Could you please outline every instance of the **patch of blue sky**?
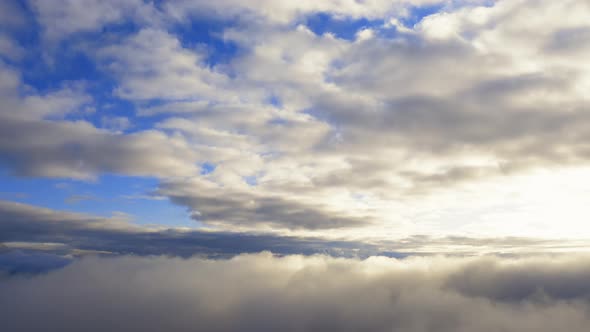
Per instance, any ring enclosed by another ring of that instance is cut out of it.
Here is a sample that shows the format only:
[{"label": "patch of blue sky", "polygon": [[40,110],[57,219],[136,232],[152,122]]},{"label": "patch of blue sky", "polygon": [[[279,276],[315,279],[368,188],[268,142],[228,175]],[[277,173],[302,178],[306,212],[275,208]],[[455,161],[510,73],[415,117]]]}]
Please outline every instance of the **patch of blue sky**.
[{"label": "patch of blue sky", "polygon": [[292,123],[286,119],[278,117],[277,117],[270,119],[267,123],[270,125],[286,127],[290,126]]},{"label": "patch of blue sky", "polygon": [[102,175],[95,181],[81,181],[75,180],[20,177],[14,177],[4,169],[0,173],[0,182],[2,186],[0,190],[0,199],[19,202],[47,208],[88,214],[105,217],[110,217],[115,213],[128,214],[132,221],[143,224],[158,224],[166,226],[194,227],[198,225],[189,216],[185,208],[175,205],[165,198],[156,196],[154,192],[159,184],[157,179],[146,177],[133,177],[113,175]]},{"label": "patch of blue sky", "polygon": [[358,32],[366,28],[375,28],[383,26],[384,21],[380,19],[376,20],[372,20],[364,18],[359,19],[355,19],[343,17],[336,17],[327,13],[318,13],[306,17],[304,24],[317,35],[322,35],[326,33],[330,33],[341,39],[350,40],[354,40]]},{"label": "patch of blue sky", "polygon": [[89,94],[93,100],[87,105],[83,105],[81,109],[68,115],[65,119],[74,120],[86,120],[98,127],[102,127],[102,120],[106,117],[128,117],[131,121],[131,126],[126,132],[135,132],[153,128],[156,123],[164,119],[166,115],[157,115],[149,117],[136,117],[137,102],[119,98],[114,92],[118,85],[115,79],[100,69],[94,61],[85,52],[77,50],[66,42],[54,51],[52,63],[37,60],[42,54],[37,54],[34,58],[26,59],[19,69],[22,71],[24,84],[33,88],[35,92],[43,94],[53,92],[65,87],[78,85],[81,93]]},{"label": "patch of blue sky", "polygon": [[254,187],[258,185],[258,175],[251,175],[249,176],[244,176],[243,179],[248,185]]},{"label": "patch of blue sky", "polygon": [[319,108],[315,107],[313,107],[302,110],[302,113],[309,115],[318,120],[326,123],[333,124],[332,117],[329,113],[330,112],[326,112]]},{"label": "patch of blue sky", "polygon": [[0,171],[0,198],[7,200],[30,204],[42,203],[41,206],[48,207],[59,206],[64,207],[67,196],[67,192],[56,191],[55,185],[59,182],[53,179],[41,178],[15,177],[7,170],[3,168]]},{"label": "patch of blue sky", "polygon": [[273,94],[268,98],[267,102],[271,105],[278,109],[282,109],[283,108],[283,104],[281,99],[277,96]]},{"label": "patch of blue sky", "polygon": [[44,41],[41,30],[36,29],[24,37],[17,37],[18,42],[28,50],[21,64],[21,68],[25,83],[41,91],[59,88],[66,82],[83,81],[92,81],[94,86],[113,85],[112,79],[103,71],[92,57],[93,48],[111,43],[130,35],[140,29],[134,23],[130,23],[108,25],[97,31],[76,33],[57,41]]},{"label": "patch of blue sky", "polygon": [[[93,98],[91,105],[87,105],[84,112],[75,112],[68,115],[68,119],[73,120],[83,119],[92,122],[96,127],[101,127],[101,121],[106,117],[128,117],[132,125],[126,132],[140,131],[151,128],[166,116],[135,117],[135,112],[138,106],[147,106],[165,102],[156,100],[141,103],[121,99],[113,93],[118,85],[116,78],[111,76],[92,55],[92,48],[120,41],[138,31],[140,27],[131,21],[106,25],[98,31],[80,32],[67,36],[62,40],[52,43],[43,40],[42,32],[29,8],[24,1],[21,5],[30,23],[27,28],[12,34],[20,45],[27,50],[24,58],[13,64],[21,73],[24,85],[30,87],[33,91],[23,91],[43,94],[58,90],[69,85],[79,84],[82,90]],[[198,17],[169,27],[171,33],[179,39],[184,47],[201,51],[207,54],[205,64],[211,67],[224,65],[230,62],[239,52],[237,44],[223,38],[223,33],[226,28],[234,26],[238,23],[203,17]],[[221,69],[231,76],[230,65]]]},{"label": "patch of blue sky", "polygon": [[411,28],[418,23],[428,16],[447,11],[454,10],[460,7],[477,6],[482,6],[491,7],[495,5],[496,0],[481,0],[479,1],[470,2],[462,1],[440,1],[440,2],[424,6],[414,6],[410,8],[408,15],[400,19],[400,21],[405,27]]},{"label": "patch of blue sky", "polygon": [[405,27],[411,28],[418,23],[423,19],[428,16],[435,14],[442,11],[446,5],[444,2],[434,4],[425,6],[414,6],[409,9],[409,14],[399,20]]},{"label": "patch of blue sky", "polygon": [[[99,106],[95,115],[89,117],[96,125],[101,126],[101,121],[103,116],[123,116],[130,119],[130,127],[124,132],[129,133],[139,132],[152,129],[158,126],[156,125],[171,116],[166,113],[153,114],[146,116],[138,116],[136,112],[139,108],[157,104],[150,102],[141,102],[143,103],[134,102],[112,96],[106,96],[97,100],[97,104]],[[157,105],[164,105],[168,103],[163,101]]]},{"label": "patch of blue sky", "polygon": [[[38,36],[29,40],[21,41],[21,45],[25,46],[27,50],[25,57],[19,63],[13,65],[20,71],[24,86],[30,88],[22,93],[44,94],[57,91],[65,87],[71,87],[91,96],[92,100],[88,105],[84,105],[80,112],[74,112],[68,115],[66,119],[83,119],[89,121],[95,125],[100,126],[101,119],[106,116],[118,116],[133,117],[136,108],[133,103],[121,99],[112,94],[117,85],[116,80],[105,73],[90,56],[88,50],[74,40],[64,40],[48,50],[43,49],[43,45]],[[152,123],[148,123],[145,128],[151,127]]]},{"label": "patch of blue sky", "polygon": [[170,32],[179,38],[182,46],[189,49],[202,49],[206,55],[204,62],[207,66],[212,67],[223,65],[228,63],[237,56],[240,50],[236,43],[223,37],[224,30],[236,26],[235,22],[210,18],[200,17],[196,17],[185,23],[175,25]]},{"label": "patch of blue sky", "polygon": [[214,172],[217,166],[216,164],[208,162],[205,162],[201,164],[201,169],[200,174],[202,175],[206,175],[210,174]]}]

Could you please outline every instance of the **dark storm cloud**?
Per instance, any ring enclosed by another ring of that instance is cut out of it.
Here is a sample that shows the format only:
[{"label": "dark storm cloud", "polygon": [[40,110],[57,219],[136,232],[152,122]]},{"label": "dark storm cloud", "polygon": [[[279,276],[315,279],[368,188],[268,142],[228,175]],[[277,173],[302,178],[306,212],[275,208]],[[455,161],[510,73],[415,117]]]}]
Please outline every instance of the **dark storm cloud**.
[{"label": "dark storm cloud", "polygon": [[[589,260],[586,256],[518,260],[494,258],[451,259],[438,257],[397,260],[376,257],[363,261],[316,256],[312,257],[290,256],[279,258],[264,254],[244,255],[228,260],[221,260],[123,257],[117,258],[88,258],[57,271],[31,278],[11,277],[0,282],[0,309],[4,316],[0,326],[7,331],[147,331],[362,331],[449,332],[586,331],[590,323],[588,293],[583,281],[590,279]],[[470,290],[456,289],[455,285],[464,283],[467,277]],[[578,288],[574,296],[568,292],[571,288]],[[534,293],[520,291],[524,289],[536,289]],[[504,301],[507,294],[512,301]]]}]

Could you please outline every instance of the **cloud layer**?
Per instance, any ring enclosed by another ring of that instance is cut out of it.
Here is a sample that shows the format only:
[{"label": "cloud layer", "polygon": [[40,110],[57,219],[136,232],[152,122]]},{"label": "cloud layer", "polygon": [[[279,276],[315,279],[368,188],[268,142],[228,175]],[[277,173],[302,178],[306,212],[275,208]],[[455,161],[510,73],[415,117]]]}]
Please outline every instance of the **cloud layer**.
[{"label": "cloud layer", "polygon": [[198,256],[216,258],[228,258],[244,253],[253,253],[268,250],[278,255],[300,254],[304,255],[323,254],[338,257],[349,257],[364,258],[376,255],[395,257],[418,255],[452,254],[470,256],[486,253],[515,256],[522,256],[580,251],[587,245],[587,241],[556,240],[510,237],[433,237],[416,235],[400,239],[378,240],[353,240],[346,238],[328,238],[320,236],[288,236],[265,232],[226,232],[193,228],[164,227],[155,225],[148,226],[135,224],[124,215],[115,215],[109,218],[86,214],[60,211],[0,200],[0,271],[11,273],[26,273],[60,267],[76,258],[91,255],[119,256],[123,255],[154,256],[162,255],[185,257]]},{"label": "cloud layer", "polygon": [[375,254],[380,248],[373,244],[342,240],[327,240],[317,237],[291,237],[260,233],[224,232],[194,229],[139,226],[120,216],[106,218],[86,214],[65,212],[5,201],[0,201],[0,250],[0,259],[7,259],[5,270],[19,272],[19,263],[12,260],[12,256],[2,256],[2,251],[20,251],[24,254],[34,254],[30,257],[22,256],[24,260],[29,259],[34,260],[38,253],[55,255],[55,257],[45,257],[45,260],[71,258],[89,254],[108,255],[163,255],[187,257],[198,255],[210,257],[230,257],[243,253],[249,253],[270,250],[278,254],[328,254],[337,256],[364,257]]},{"label": "cloud layer", "polygon": [[41,331],[49,330],[70,331],[138,330],[147,331],[390,331],[424,332],[466,331],[586,331],[590,320],[590,290],[587,284],[590,273],[588,257],[566,257],[518,260],[489,257],[467,259],[461,258],[416,258],[401,260],[375,257],[364,261],[330,258],[325,256],[276,258],[267,253],[253,255],[243,255],[230,260],[214,261],[200,259],[140,258],[133,257],[84,259],[61,270],[31,278],[13,277],[0,282],[0,308],[3,313],[2,327],[12,330]]}]

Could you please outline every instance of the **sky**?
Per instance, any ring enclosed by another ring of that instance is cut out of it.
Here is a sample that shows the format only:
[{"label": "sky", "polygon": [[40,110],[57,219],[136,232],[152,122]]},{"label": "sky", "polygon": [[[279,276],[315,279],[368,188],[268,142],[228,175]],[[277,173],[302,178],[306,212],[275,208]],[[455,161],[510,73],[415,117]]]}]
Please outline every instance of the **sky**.
[{"label": "sky", "polygon": [[[18,329],[19,309],[54,302],[67,307],[78,320],[47,312],[25,329],[89,330],[85,323],[98,319],[92,312],[78,312],[80,305],[105,306],[119,287],[126,289],[139,271],[147,271],[118,310],[102,308],[119,325],[131,329],[183,331],[202,319],[204,331],[234,331],[241,323],[255,331],[276,330],[279,320],[297,331],[357,330],[452,331],[582,330],[587,324],[588,289],[580,281],[567,288],[567,280],[588,274],[586,256],[590,243],[590,104],[590,7],[588,0],[295,0],[6,0],[0,2],[0,293],[12,294],[18,303],[0,298],[0,308],[15,307],[11,329]],[[178,320],[143,326],[128,319],[149,311],[165,312],[168,308],[185,305],[202,309],[199,319],[182,310]],[[394,293],[397,302],[361,310],[373,286]],[[209,293],[241,278],[261,277],[251,285],[259,294],[245,287]],[[416,277],[424,294],[409,298],[395,281],[410,283]],[[273,320],[249,307],[248,302],[278,308]],[[489,314],[489,321],[471,321],[468,308],[474,306]],[[53,288],[75,297],[88,291],[90,303],[62,298]],[[518,326],[502,320],[516,311],[523,319]],[[415,307],[433,314],[430,322],[416,312],[403,319]],[[359,303],[340,304],[343,298],[362,293]],[[98,290],[84,289],[82,280],[91,277]],[[345,276],[331,288],[326,281],[334,279],[340,270]],[[350,321],[333,318],[347,312],[355,312]],[[162,295],[163,305],[143,305]],[[538,279],[524,276],[529,269],[539,272]],[[442,298],[437,303],[423,295],[429,292]],[[452,313],[442,310],[451,302],[458,306]],[[318,315],[303,303],[314,301]],[[169,268],[183,274],[164,277]],[[235,276],[224,278],[221,271],[235,271]],[[220,302],[200,302],[204,296]],[[39,295],[24,294],[34,287]]]}]

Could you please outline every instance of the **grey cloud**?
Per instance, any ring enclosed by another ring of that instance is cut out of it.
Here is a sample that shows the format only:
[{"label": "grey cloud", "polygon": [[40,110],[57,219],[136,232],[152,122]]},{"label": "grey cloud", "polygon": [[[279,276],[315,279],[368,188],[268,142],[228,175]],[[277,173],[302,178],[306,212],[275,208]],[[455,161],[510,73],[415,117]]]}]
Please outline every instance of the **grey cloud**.
[{"label": "grey cloud", "polygon": [[215,225],[256,226],[266,226],[270,225],[276,228],[320,230],[325,229],[346,228],[371,224],[370,218],[353,217],[331,211],[326,206],[298,202],[297,200],[276,196],[258,194],[253,191],[242,191],[226,192],[220,188],[200,187],[198,181],[188,183],[173,182],[163,183],[158,190],[158,194],[168,196],[172,202],[191,208],[194,219]]},{"label": "grey cloud", "polygon": [[[460,10],[449,7],[448,17],[457,21],[457,38],[431,39],[422,23],[410,32],[400,32],[391,38],[377,37],[350,42],[315,36],[303,30],[287,31],[272,24],[259,22],[239,33],[228,28],[223,37],[251,50],[239,55],[229,64],[236,77],[232,78],[201,64],[203,54],[183,47],[177,36],[145,24],[139,32],[112,45],[103,45],[96,53],[96,59],[120,79],[116,94],[137,101],[160,99],[177,102],[140,108],[139,115],[148,115],[169,112],[194,116],[189,119],[169,119],[159,127],[178,131],[179,121],[193,133],[194,143],[216,147],[234,145],[245,151],[239,158],[255,159],[261,151],[273,150],[290,155],[290,161],[316,159],[320,165],[325,155],[332,154],[345,160],[351,167],[345,170],[334,169],[326,175],[304,176],[320,190],[331,186],[394,193],[400,185],[390,179],[392,174],[411,184],[413,193],[542,165],[558,165],[588,162],[586,102],[575,96],[568,97],[575,87],[580,68],[552,64],[550,57],[534,58],[541,64],[533,71],[519,69],[509,49],[481,48],[487,33],[495,27],[470,22]],[[319,5],[309,2],[281,6],[261,1],[259,6],[223,1],[215,4],[179,1],[163,5],[160,9],[167,15],[182,20],[202,10],[232,17],[246,11],[272,19],[268,8],[274,8],[287,19],[324,10],[351,17],[390,15],[391,4],[377,2],[361,6],[346,1]],[[251,107],[235,107],[235,112],[224,111],[226,102],[243,100],[242,95],[258,97],[257,86],[298,101],[294,105],[309,105],[311,120],[302,121],[297,130],[271,129],[269,124],[259,120],[270,117],[253,102]],[[387,163],[382,161],[360,167],[359,159],[366,164],[377,154],[389,154],[393,149],[418,158],[442,160],[446,165],[430,173],[403,169],[405,158],[393,158]],[[549,34],[526,31],[536,39],[543,39],[550,48],[568,48],[568,38],[584,38],[584,28],[565,28],[553,23]],[[501,166],[487,165],[480,168],[463,165],[453,160],[455,156],[485,154],[498,160]],[[122,160],[120,165],[100,165],[89,172],[112,171],[134,174]],[[126,3],[112,13],[112,20],[87,20],[97,25],[119,20],[125,8],[138,5]],[[231,206],[245,207],[246,202],[237,202],[227,198],[225,216],[232,212],[235,220],[243,220]],[[152,170],[139,170],[137,174],[168,175],[163,165],[154,165]],[[510,29],[517,29],[517,12],[495,20],[506,20]],[[140,151],[135,158],[147,166],[155,161],[143,161],[151,151]],[[169,161],[186,168],[185,161],[175,160],[186,149],[180,149]],[[274,198],[265,202],[272,213],[279,204]],[[255,167],[262,170],[273,166],[257,159]],[[111,13],[106,9],[114,4],[106,2],[97,13]],[[37,161],[13,163],[24,169]],[[203,216],[220,217],[204,207]],[[329,127],[343,139],[326,134]],[[483,10],[486,15],[505,4]],[[123,154],[105,149],[103,153],[118,156]],[[284,185],[284,193],[297,187]],[[40,170],[32,173],[38,175],[48,174]],[[211,106],[221,100],[223,105]]]},{"label": "grey cloud", "polygon": [[43,29],[44,36],[48,41],[55,42],[72,34],[84,32],[91,32],[98,30],[107,25],[119,23],[125,20],[131,20],[137,22],[145,22],[148,20],[158,21],[157,13],[151,3],[140,0],[112,0],[104,1],[88,0],[72,1],[36,0],[29,0],[29,4],[32,10],[37,14],[37,18]]},{"label": "grey cloud", "polygon": [[379,0],[363,3],[345,0],[339,0],[324,2],[320,2],[305,0],[294,3],[279,3],[267,0],[257,0],[246,3],[234,0],[225,0],[212,3],[208,1],[192,1],[180,0],[166,3],[163,7],[167,14],[180,20],[185,20],[190,17],[212,16],[216,17],[255,20],[264,20],[275,23],[288,23],[316,13],[329,12],[340,18],[350,17],[359,18],[363,17],[377,19],[400,14],[413,5],[431,5],[440,1],[436,0],[413,0],[385,1]]},{"label": "grey cloud", "polygon": [[[315,100],[314,111],[342,130],[345,140],[360,141],[366,146],[379,139],[377,148],[388,143],[417,148],[419,152],[433,152],[445,147],[459,146],[488,147],[493,149],[496,143],[508,142],[518,146],[524,140],[531,137],[538,141],[553,142],[543,136],[555,134],[556,144],[568,145],[569,141],[559,142],[559,134],[575,126],[575,132],[584,135],[583,126],[577,127],[580,121],[589,121],[584,111],[589,106],[581,99],[571,99],[566,102],[553,103],[532,97],[546,98],[552,94],[565,94],[573,88],[572,72],[543,72],[503,75],[496,73],[503,62],[490,63],[483,55],[478,55],[472,47],[455,41],[433,43],[422,40],[418,41],[403,39],[399,41],[376,40],[371,44],[358,45],[343,56],[345,67],[335,70],[333,79],[343,88],[350,91],[364,91],[357,96],[348,96],[344,93],[330,94],[319,94]],[[360,97],[364,94],[378,96],[377,101]],[[514,98],[526,99],[526,104],[515,102]],[[365,59],[380,59],[370,62]]]},{"label": "grey cloud", "polygon": [[590,42],[590,26],[580,26],[582,27],[565,29],[554,32],[552,38],[547,42],[546,49],[550,52],[557,54],[583,52],[588,52],[588,45]]},{"label": "grey cloud", "polygon": [[[438,95],[454,91],[471,81],[478,81],[489,76],[495,67],[504,64],[506,60],[501,58],[497,59],[484,54],[479,54],[472,45],[456,40],[434,41],[428,40],[419,34],[402,34],[394,39],[376,38],[360,43],[355,43],[342,54],[336,62],[337,66],[332,66],[326,74],[328,78],[339,86],[351,92],[388,99],[420,95]],[[481,66],[484,62],[488,66]]]},{"label": "grey cloud", "polygon": [[189,145],[180,137],[171,137],[154,130],[125,135],[98,129],[86,122],[65,122],[16,118],[0,114],[0,155],[2,155],[2,164],[9,166],[17,175],[76,178],[91,178],[100,173],[109,172],[137,175],[176,176],[193,174],[199,171],[192,161],[197,158]]},{"label": "grey cloud", "polygon": [[26,21],[22,6],[16,1],[9,0],[7,1],[2,1],[0,4],[0,27],[7,28],[22,28]]},{"label": "grey cloud", "polygon": [[65,257],[89,254],[132,255],[165,255],[187,257],[198,255],[210,257],[229,257],[242,253],[252,253],[268,250],[280,255],[297,254],[311,255],[320,253],[340,257],[368,257],[374,255],[384,255],[394,257],[402,257],[408,255],[432,255],[436,253],[453,253],[466,256],[487,253],[517,256],[568,251],[576,251],[586,246],[586,242],[520,238],[474,238],[453,236],[440,238],[424,236],[416,236],[390,241],[355,241],[343,239],[338,240],[313,237],[284,236],[260,233],[221,232],[170,228],[153,228],[137,225],[116,217],[106,218],[84,214],[59,211],[8,201],[0,201],[0,251],[17,250],[40,252]]},{"label": "grey cloud", "polygon": [[[590,277],[587,256],[519,260],[495,258],[453,259],[437,257],[396,260],[375,257],[364,261],[330,258],[322,256],[309,257],[291,256],[278,258],[266,254],[244,255],[223,261],[196,259],[183,260],[166,258],[88,258],[51,273],[31,278],[14,277],[0,281],[0,308],[5,315],[1,323],[4,329],[24,331],[94,331],[115,330],[136,331],[360,331],[453,332],[482,331],[586,331],[590,320],[588,313],[590,303],[584,295],[571,297],[565,292],[550,293],[544,297],[524,295],[519,288],[538,289],[538,294],[554,286],[565,290],[577,287],[584,290],[585,281]],[[464,279],[465,274],[472,279],[469,285],[475,289],[492,290],[485,296],[474,295],[450,286]],[[507,288],[515,301],[497,299]],[[471,272],[477,265],[480,273]],[[549,286],[544,280],[553,280]]]},{"label": "grey cloud", "polygon": [[[542,69],[509,72],[503,69],[514,66],[509,50],[497,49],[480,50],[469,40],[455,38],[431,40],[420,34],[401,34],[392,39],[375,38],[351,45],[325,75],[342,90],[317,93],[310,98],[313,105],[311,114],[330,123],[339,136],[338,141],[328,136],[319,147],[321,152],[344,156],[350,161],[351,169],[330,174],[330,179],[315,178],[317,184],[342,184],[364,173],[353,160],[373,159],[375,155],[404,151],[404,156],[398,159],[393,156],[388,168],[376,162],[372,169],[381,169],[381,173],[372,173],[376,178],[362,176],[360,182],[350,181],[348,185],[369,188],[389,174],[396,174],[417,187],[428,188],[446,186],[463,181],[501,174],[507,170],[521,170],[543,165],[587,164],[587,146],[582,143],[588,136],[587,101],[576,92],[578,79],[584,75],[582,67],[553,65],[549,56],[536,58]],[[478,169],[451,162],[433,173],[422,174],[403,171],[403,166],[409,157],[444,160],[452,156],[486,154],[502,163],[502,167],[493,168],[488,165]],[[575,31],[568,30],[556,34],[564,37],[583,38],[583,28]],[[559,61],[568,60],[563,54]]]},{"label": "grey cloud", "polygon": [[[583,47],[574,46],[586,40],[587,4],[578,0],[555,6],[555,1],[498,1],[494,6],[460,9],[450,6],[447,13],[431,16],[414,26],[386,36],[375,29],[373,36],[352,41],[316,35],[301,26],[276,24],[313,13],[326,11],[337,17],[394,17],[391,1],[370,2],[338,1],[318,4],[316,0],[284,4],[264,0],[250,3],[235,1],[175,1],[157,6],[138,0],[122,2],[89,1],[57,7],[53,1],[34,1],[38,19],[48,34],[63,35],[99,29],[104,25],[125,21],[135,15],[165,15],[183,25],[193,15],[218,15],[256,21],[223,30],[223,38],[244,48],[227,63],[228,75],[204,63],[205,53],[190,48],[158,22],[139,24],[137,31],[120,38],[105,38],[88,53],[99,63],[98,69],[112,73],[117,80],[116,95],[139,103],[139,115],[158,115],[154,130],[125,135],[98,129],[83,121],[48,121],[47,116],[62,116],[83,103],[69,93],[25,98],[3,98],[0,128],[0,155],[2,163],[18,175],[87,178],[106,172],[130,175],[149,175],[161,178],[198,175],[197,162],[210,162],[218,166],[211,176],[221,190],[199,187],[184,191],[165,186],[162,193],[195,213],[195,219],[217,225],[318,230],[363,226],[380,219],[390,220],[391,212],[380,208],[408,193],[413,195],[538,167],[587,165],[589,157],[588,101],[583,95],[587,82]],[[375,198],[375,209],[369,211],[332,203],[330,194],[354,196],[358,190]],[[5,70],[0,85],[17,96],[20,86],[13,72]],[[257,188],[245,188],[243,177],[262,173]],[[280,113],[267,105],[270,95],[282,100]],[[441,37],[436,23],[440,19],[450,33]],[[36,118],[16,118],[11,113],[34,114]],[[113,124],[121,130],[128,123],[123,120]],[[395,2],[395,9],[416,2]],[[166,118],[172,112],[178,118]]]},{"label": "grey cloud", "polygon": [[[120,218],[106,218],[83,214],[58,211],[7,201],[0,201],[0,243],[23,243],[17,248],[35,250],[44,250],[60,255],[70,255],[79,252],[90,252],[110,254],[162,255],[183,256],[204,255],[214,257],[226,257],[245,252],[259,252],[265,250],[271,250],[278,254],[305,254],[324,253],[340,256],[367,256],[375,253],[377,249],[376,245],[344,240],[325,240],[320,238],[279,236],[270,234],[219,232],[196,230],[153,228],[144,227],[130,223]],[[60,244],[60,246],[48,246],[42,244]]]},{"label": "grey cloud", "polygon": [[183,47],[177,37],[163,30],[149,28],[145,28],[119,43],[107,45],[97,50],[96,56],[104,68],[118,76],[119,84],[114,93],[124,98],[143,101],[150,100],[174,100],[199,99],[214,100],[229,99],[232,91],[220,91],[228,77],[207,67],[204,62],[204,55],[200,52]]},{"label": "grey cloud", "polygon": [[586,281],[590,273],[590,263],[585,259],[579,259],[574,254],[574,257],[563,257],[548,265],[542,260],[534,260],[526,261],[520,264],[506,264],[501,261],[493,259],[484,259],[466,264],[461,271],[453,273],[447,281],[447,286],[469,296],[474,296],[509,302],[516,302],[530,300],[548,301],[557,300],[573,300],[580,299],[590,303],[590,286]]},{"label": "grey cloud", "polygon": [[20,46],[13,40],[11,38],[0,32],[0,56],[3,56],[11,60],[18,60],[22,57],[25,52],[23,48]]},{"label": "grey cloud", "polygon": [[[527,105],[520,107],[501,100],[521,93],[544,94],[548,91],[568,87],[561,78],[549,78],[536,76],[504,78],[481,83],[453,97],[416,96],[403,98],[395,98],[376,106],[352,102],[348,104],[343,96],[325,96],[320,99],[315,112],[337,127],[342,138],[336,141],[328,136],[315,148],[322,153],[345,156],[351,168],[335,171],[324,177],[315,177],[314,182],[319,185],[348,185],[361,188],[383,187],[389,174],[397,175],[421,190],[441,187],[491,176],[497,176],[541,165],[550,166],[588,163],[588,148],[585,142],[590,135],[588,128],[587,104],[581,101],[553,105],[548,103]],[[451,156],[485,154],[498,161],[496,165],[470,166],[451,161],[437,171],[424,173],[404,169],[404,165],[408,160],[420,158],[432,158],[443,162]],[[388,163],[374,156],[392,154]]]},{"label": "grey cloud", "polygon": [[81,86],[74,84],[50,93],[40,94],[33,91],[24,95],[19,91],[25,87],[18,73],[11,68],[0,62],[0,94],[2,101],[0,108],[0,164],[6,166],[17,175],[32,176],[76,178],[91,178],[101,173],[109,172],[132,175],[173,176],[184,176],[198,173],[198,169],[194,164],[197,154],[182,137],[177,135],[168,135],[158,130],[147,130],[127,135],[99,129],[89,122],[82,120],[64,120],[65,115],[76,116],[93,101],[83,90]]},{"label": "grey cloud", "polygon": [[69,257],[66,257],[50,253],[38,252],[26,252],[15,250],[3,252],[1,245],[0,248],[0,284],[2,281],[2,274],[12,275],[19,274],[25,274],[32,275],[41,273],[56,269],[62,268],[67,265],[73,260]]}]

